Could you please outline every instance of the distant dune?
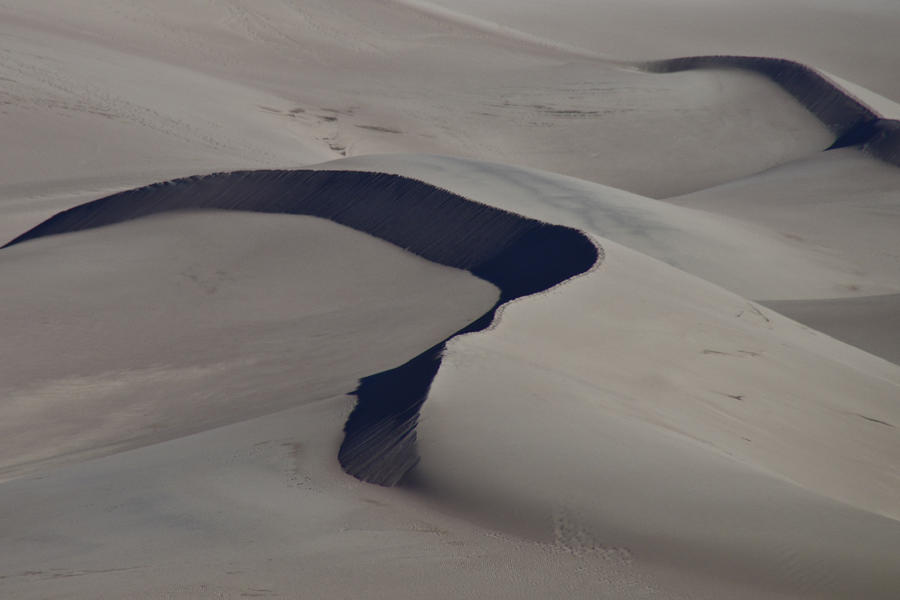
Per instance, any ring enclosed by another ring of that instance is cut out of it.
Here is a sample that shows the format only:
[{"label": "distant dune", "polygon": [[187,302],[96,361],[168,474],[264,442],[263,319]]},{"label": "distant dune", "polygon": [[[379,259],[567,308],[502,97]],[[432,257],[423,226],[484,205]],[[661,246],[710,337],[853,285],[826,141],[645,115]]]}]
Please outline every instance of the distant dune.
[{"label": "distant dune", "polygon": [[783,88],[835,133],[836,140],[829,149],[857,146],[873,156],[896,166],[900,166],[900,121],[884,117],[854,97],[828,76],[806,65],[790,60],[777,58],[723,55],[719,56],[699,56],[675,58],[644,63],[642,67],[652,72],[671,73],[697,69],[742,69],[762,74]]}]

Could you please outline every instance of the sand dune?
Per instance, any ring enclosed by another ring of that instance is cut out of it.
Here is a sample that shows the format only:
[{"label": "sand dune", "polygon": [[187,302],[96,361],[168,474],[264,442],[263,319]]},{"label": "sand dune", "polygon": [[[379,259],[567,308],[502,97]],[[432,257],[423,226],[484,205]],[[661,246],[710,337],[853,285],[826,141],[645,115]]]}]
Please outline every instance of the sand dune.
[{"label": "sand dune", "polygon": [[[870,158],[854,148],[828,152],[743,179],[661,202],[604,186],[547,173],[456,158],[418,155],[353,157],[319,167],[364,169],[402,174],[427,181],[484,202],[498,202],[497,207],[581,229],[625,245],[750,298],[769,303],[778,300],[810,300],[888,296],[900,287],[900,267],[895,242],[900,220],[896,202],[900,173],[895,167]],[[830,331],[845,340],[895,362],[891,343],[883,339],[897,337],[893,328],[884,326],[880,311],[864,322],[861,315]],[[806,320],[807,310],[789,313],[809,326],[822,330],[821,319]],[[684,211],[673,205],[701,210]],[[847,329],[854,322],[855,332]]]},{"label": "sand dune", "polygon": [[[716,287],[608,241],[600,241],[612,250],[612,262],[550,294],[511,304],[493,329],[452,339],[446,361],[436,362],[440,343],[388,378],[388,387],[368,396],[371,403],[411,384],[421,372],[416,360],[435,365],[425,373],[438,379],[424,406],[419,441],[423,458],[412,482],[428,497],[514,534],[635,562],[641,577],[678,589],[687,581],[710,594],[721,587],[838,598],[856,589],[871,597],[890,597],[898,582],[887,566],[899,541],[894,519],[872,516],[871,511],[895,518],[896,490],[879,487],[894,463],[893,424],[900,420],[894,401],[900,382],[896,368],[788,322]],[[491,275],[473,263],[484,249],[503,249],[536,222],[469,201],[413,180],[383,174],[344,171],[249,172],[194,178],[123,193],[72,209],[29,232],[2,252],[24,252],[41,243],[124,227],[121,221],[154,224],[146,215],[182,207],[329,212],[332,218],[361,227],[375,216],[373,232],[415,250],[414,239],[426,241],[420,252]],[[416,462],[404,440],[412,440],[408,404],[386,416],[380,405],[373,420],[362,401],[363,427],[347,429],[353,450],[343,466],[389,484]],[[606,490],[600,503],[590,502],[597,477],[618,480],[622,452],[631,456],[620,496]],[[680,510],[656,513],[635,503],[635,498],[654,498],[643,486],[649,485]],[[702,499],[722,512],[703,511],[702,523],[684,518]],[[843,432],[839,443],[819,446],[821,433],[838,426]],[[501,301],[514,297],[504,280],[509,266],[497,270]],[[447,218],[465,220],[468,213],[490,229],[454,226]],[[635,397],[634,382],[650,377],[662,382],[643,388],[649,396]],[[605,443],[584,454],[584,437],[599,434]],[[446,235],[422,235],[421,225],[433,221]],[[769,523],[765,534],[742,529],[753,520]],[[486,178],[482,195],[499,202],[497,191]],[[453,212],[436,222],[422,216],[436,214],[453,204]],[[540,399],[555,398],[547,415],[540,411]],[[624,322],[632,333],[626,338],[615,331]],[[545,432],[548,446],[538,441],[534,426]],[[570,430],[574,423],[586,424],[584,435]],[[541,197],[540,189],[531,191],[531,206]],[[664,389],[668,399],[664,403],[653,397]],[[848,544],[849,531],[864,541]],[[376,465],[365,453],[376,447]],[[666,475],[686,470],[692,478]],[[733,494],[737,485],[747,486],[746,493]],[[533,477],[548,480],[534,489]],[[165,212],[179,223],[182,213]],[[637,324],[653,322],[647,333]],[[666,296],[646,294],[664,288]],[[415,410],[423,398],[413,395]],[[23,421],[18,428],[42,421]]]},{"label": "sand dune", "polygon": [[883,295],[858,298],[813,300],[807,301],[770,301],[763,303],[769,308],[822,332],[900,365],[900,338],[896,335],[900,328],[900,298],[896,295]]},{"label": "sand dune", "polygon": [[[217,211],[159,215],[98,230],[44,238],[4,249],[0,258],[4,275],[2,374],[0,473],[6,478],[57,464],[142,446],[350,391],[359,377],[394,366],[478,317],[496,302],[497,289],[463,272],[429,263],[382,241],[320,219]],[[48,362],[34,360],[47,354],[56,358]]]},{"label": "sand dune", "polygon": [[896,298],[900,297],[897,44],[900,10],[888,0],[618,2],[473,0],[135,1],[70,3],[0,0],[0,245],[0,329],[0,596],[7,598],[241,598],[245,597],[748,599],[890,599],[900,592],[900,442],[900,363]]},{"label": "sand dune", "polygon": [[[696,204],[706,210],[685,210],[671,204],[683,202],[678,197],[663,202],[605,186],[550,173],[481,161],[419,154],[354,157],[320,165],[316,168],[353,169],[395,173],[419,179],[481,202],[539,219],[585,230],[634,249],[750,298],[781,299],[807,299],[882,294],[900,289],[900,274],[895,261],[881,255],[888,254],[896,221],[892,214],[878,214],[865,208],[881,206],[890,211],[894,170],[863,159],[859,163],[883,178],[868,180],[879,190],[868,199],[847,198],[844,209],[826,221],[807,222],[796,231],[800,239],[786,234],[795,230],[774,226],[775,219],[753,216],[756,191],[727,196],[720,211],[715,187],[696,196],[709,201]],[[845,229],[838,251],[820,246],[833,229],[853,210],[859,224]],[[780,205],[779,188],[774,184],[759,194],[770,204]],[[797,189],[795,202],[816,200],[808,190]],[[838,211],[840,205],[831,201],[822,211]],[[804,240],[816,230],[815,245]],[[818,179],[810,173],[807,180],[811,188]],[[856,186],[856,179],[847,177],[845,186]],[[787,213],[790,203],[786,203],[776,209]],[[691,196],[684,196],[683,204],[690,205]],[[732,218],[722,218],[713,212],[721,212]],[[801,186],[799,177],[791,185]]]},{"label": "sand dune", "polygon": [[[293,167],[347,155],[395,152],[446,154],[547,169],[655,196],[676,195],[749,174],[823,150],[834,141],[832,134],[780,87],[753,73],[697,71],[661,76],[512,39],[424,14],[393,2],[250,3],[234,0],[199,3],[166,2],[151,10],[123,1],[115,11],[99,5],[61,6],[57,3],[8,0],[0,5],[0,22],[9,58],[0,65],[0,90],[6,98],[0,124],[11,142],[0,164],[0,179],[26,197],[42,194],[49,185],[90,176],[101,183],[126,180],[124,187],[217,170]],[[52,63],[39,58],[47,47],[58,49]]]},{"label": "sand dune", "polygon": [[900,121],[884,117],[845,90],[828,76],[807,66],[790,60],[759,57],[727,56],[698,56],[677,58],[647,63],[644,67],[654,72],[668,73],[696,69],[737,68],[761,73],[783,88],[835,133],[837,138],[829,149],[858,146],[873,156],[896,166],[900,165]]},{"label": "sand dune", "polygon": [[[401,176],[381,173],[324,170],[238,172],[196,177],[155,184],[89,202],[58,214],[12,240],[4,248],[46,236],[77,232],[170,211],[213,209],[319,216],[383,239],[439,264],[470,270],[477,275],[498,285],[506,299],[540,291],[586,269],[576,267],[560,275],[549,271],[582,261],[578,251],[573,251],[558,265],[553,265],[554,251],[564,256],[564,252],[553,249],[554,237],[570,235],[579,240],[584,237],[574,231],[548,225],[463,198],[445,190]],[[544,256],[534,253],[531,262],[520,260],[530,251],[531,239]],[[590,266],[596,258],[596,250],[590,250],[586,265]],[[587,242],[581,242],[579,249],[593,246]]]},{"label": "sand dune", "polygon": [[893,75],[898,54],[893,38],[900,19],[893,0],[861,0],[850,6],[840,0],[756,0],[683,0],[676,2],[653,0],[636,3],[625,0],[609,0],[601,3],[588,0],[559,0],[549,12],[541,0],[523,0],[514,3],[503,0],[409,0],[409,4],[435,4],[537,36],[572,45],[587,51],[627,60],[654,60],[666,57],[721,54],[782,57],[825,69],[895,100],[900,100],[900,85]]},{"label": "sand dune", "polygon": [[[217,209],[319,216],[375,236],[439,264],[468,270],[474,275],[497,286],[501,293],[494,307],[459,333],[481,330],[490,324],[498,307],[514,299],[545,290],[590,268],[598,260],[598,251],[593,242],[575,230],[547,224],[472,202],[421,182],[394,175],[363,172],[314,171],[239,172],[167,182],[122,193],[66,210],[11,241],[6,247],[48,236],[77,232],[170,211]],[[393,485],[417,462],[414,430],[418,411],[439,366],[444,340],[405,364],[390,371],[363,379],[357,392],[358,405],[345,426],[346,437],[339,456],[345,470],[365,480]]]},{"label": "sand dune", "polygon": [[[854,148],[831,151],[724,185],[666,200],[671,203],[717,213],[762,226],[802,246],[833,256],[844,256],[853,261],[857,275],[870,276],[875,275],[883,281],[900,281],[900,258],[896,241],[900,218],[897,200],[900,172],[895,167],[870,159]],[[836,326],[832,328],[815,316],[830,307],[838,296],[826,293],[819,296],[824,302],[815,309],[817,301],[802,310],[800,304],[771,304],[784,307],[789,315],[813,327],[832,332],[840,338],[896,361],[890,342],[885,344],[884,337],[896,337],[895,329],[887,324],[893,322],[880,310],[871,311],[868,318],[853,307],[862,306],[850,302],[846,306],[852,317],[845,321],[834,314]],[[872,300],[874,307],[889,299],[889,294],[881,300]],[[756,298],[769,302],[765,294],[756,294]],[[847,329],[853,322],[855,331]]]}]

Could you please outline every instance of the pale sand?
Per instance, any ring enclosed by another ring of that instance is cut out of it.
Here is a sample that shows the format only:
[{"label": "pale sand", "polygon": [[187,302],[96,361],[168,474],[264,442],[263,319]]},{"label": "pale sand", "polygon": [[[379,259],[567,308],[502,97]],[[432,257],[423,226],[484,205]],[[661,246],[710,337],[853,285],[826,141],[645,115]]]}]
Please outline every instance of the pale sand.
[{"label": "pale sand", "polygon": [[342,425],[354,399],[336,397],[274,415],[73,466],[40,479],[20,479],[4,483],[0,498],[2,533],[3,595],[10,598],[83,597],[148,598],[345,597],[390,598],[550,598],[560,595],[588,599],[607,592],[639,598],[658,597],[659,593],[624,557],[572,553],[563,548],[507,536],[446,515],[402,491],[360,483],[341,472],[335,460]]},{"label": "pale sand", "polygon": [[[98,5],[60,7],[57,3],[9,1],[0,6],[0,26],[9,58],[0,65],[0,89],[6,99],[0,122],[9,142],[0,165],[0,181],[40,194],[39,184],[85,177],[128,178],[134,183],[220,169],[293,166],[346,155],[401,151],[453,154],[547,169],[657,196],[672,195],[719,183],[822,150],[833,141],[827,130],[777,86],[756,75],[736,72],[691,72],[659,76],[526,44],[412,11],[401,4],[342,1],[306,4],[300,12],[285,4],[224,1],[182,7],[182,2],[157,3],[152,11],[124,1],[117,11]],[[54,60],[41,60],[46,48],[54,48]]]},{"label": "pale sand", "polygon": [[900,295],[888,295],[853,298],[789,301],[765,301],[764,305],[780,313],[805,324],[812,328],[891,361],[900,365]]},{"label": "pale sand", "polygon": [[[840,149],[823,153],[746,178],[690,194],[666,199],[671,203],[721,214],[760,225],[799,245],[832,255],[850,257],[856,265],[858,274],[862,276],[876,276],[900,282],[900,244],[896,235],[900,228],[900,169],[871,159],[853,149]],[[763,294],[755,294],[756,298],[777,299]],[[822,298],[834,297],[824,294]]]},{"label": "pale sand", "polygon": [[647,0],[637,3],[626,0],[558,0],[550,11],[541,0],[402,0],[410,6],[436,5],[507,26],[531,35],[578,47],[583,50],[623,59],[654,59],[703,54],[737,54],[788,58],[817,66],[900,102],[900,84],[895,75],[900,49],[893,39],[900,21],[900,13],[894,0],[861,0],[850,5],[840,0]]},{"label": "pale sand", "polygon": [[[350,400],[338,397],[289,412],[4,484],[5,528],[17,542],[8,546],[9,593],[24,597],[54,593],[183,596],[268,592],[287,597],[305,585],[328,595],[368,589],[373,597],[434,593],[539,597],[560,594],[587,598],[606,591],[633,597],[780,597],[845,597],[851,591],[889,599],[898,583],[889,567],[900,543],[896,522],[850,506],[890,515],[897,505],[897,490],[880,485],[897,461],[891,425],[900,420],[894,400],[900,384],[897,368],[758,308],[736,296],[608,241],[602,268],[543,295],[510,304],[493,330],[455,340],[424,410],[420,428],[423,463],[416,474],[430,502],[342,480],[333,461]],[[434,510],[460,510],[516,537],[489,535]],[[85,236],[89,232],[28,242],[4,252]],[[228,379],[212,378],[205,389],[231,395]],[[162,216],[92,232],[154,226]],[[292,357],[302,364],[310,352],[292,342]],[[239,214],[226,216],[236,222],[261,217]],[[277,391],[253,385],[256,396]],[[296,401],[313,399],[298,388]],[[213,215],[217,234],[224,216]],[[840,429],[840,438],[821,434]]]},{"label": "pale sand", "polygon": [[433,343],[401,369],[362,379],[355,392],[359,403],[344,427],[346,435],[338,457],[344,469],[362,480],[393,486],[418,460],[415,450],[415,419],[439,364],[444,342],[453,335],[483,330],[493,321],[497,308],[512,300],[546,290],[597,265],[603,250],[579,230],[534,220],[484,204],[480,204],[422,182],[391,174],[325,170],[258,170],[198,176],[151,185],[105,197],[62,212],[11,241],[6,248],[53,236],[85,232],[160,214],[193,210],[220,210],[317,216],[374,236],[438,264],[466,270],[498,288],[498,297],[455,331]]},{"label": "pale sand", "polygon": [[411,174],[484,203],[588,231],[607,255],[595,271],[504,307],[492,329],[452,339],[418,425],[421,462],[405,487],[384,490],[342,474],[336,457],[357,378],[397,365],[481,314],[496,299],[496,289],[468,274],[429,263],[382,241],[312,217],[234,213],[171,213],[0,250],[1,461],[22,476],[0,483],[0,596],[15,598],[367,597],[372,598],[889,598],[898,594],[900,367],[788,319],[747,299],[791,299],[784,311],[858,345],[890,357],[891,320],[867,307],[897,294],[897,170],[849,149],[820,153],[835,140],[832,132],[773,82],[750,72],[709,70],[660,75],[638,71],[622,61],[717,53],[783,56],[825,71],[879,113],[896,117],[899,11],[893,2],[690,0],[642,3],[563,0],[551,9],[536,0],[257,3],[118,0],[101,4],[1,0],[0,5],[0,243],[67,207],[152,181],[218,170],[289,167],[360,154],[398,152],[405,156],[353,158],[326,166]]},{"label": "pale sand", "polygon": [[[395,173],[419,179],[478,201],[535,218],[585,230],[622,244],[750,298],[781,299],[807,299],[863,296],[891,293],[900,289],[900,263],[893,254],[894,233],[900,225],[894,182],[900,183],[900,170],[854,154],[846,154],[854,163],[836,163],[846,170],[824,175],[825,169],[804,172],[803,177],[786,178],[757,193],[749,183],[745,194],[740,194],[742,180],[728,186],[729,194],[720,198],[716,188],[662,202],[598,184],[545,172],[480,161],[422,154],[351,157],[314,167]],[[816,212],[833,214],[832,218],[806,218],[804,209],[821,199]],[[694,197],[707,199],[699,211],[671,204],[691,205]],[[853,170],[863,168],[872,176],[859,180],[849,176]],[[818,161],[831,161],[838,153],[827,152]],[[779,228],[778,213],[797,217],[793,221],[785,217]],[[766,218],[767,210],[757,210],[760,202],[776,216]],[[843,193],[841,186],[861,192],[853,195]],[[795,187],[793,204],[786,198]],[[805,239],[816,231],[822,231],[812,240]],[[842,239],[834,239],[842,225]],[[747,179],[751,183],[766,175]],[[815,176],[822,172],[823,183]],[[732,185],[739,191],[731,195]]]},{"label": "pale sand", "polygon": [[35,240],[0,251],[0,267],[4,275],[4,299],[0,312],[4,341],[0,348],[0,475],[7,478],[57,463],[141,446],[352,391],[358,378],[403,361],[483,314],[496,300],[497,288],[464,272],[430,263],[380,240],[321,219],[309,217],[226,212],[169,213],[95,230]]}]

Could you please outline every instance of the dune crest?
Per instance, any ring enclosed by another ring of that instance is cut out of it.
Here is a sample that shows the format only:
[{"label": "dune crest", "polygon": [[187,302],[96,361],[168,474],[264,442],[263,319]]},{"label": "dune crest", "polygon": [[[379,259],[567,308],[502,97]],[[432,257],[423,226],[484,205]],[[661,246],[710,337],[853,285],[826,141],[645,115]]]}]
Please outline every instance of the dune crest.
[{"label": "dune crest", "polygon": [[824,124],[836,134],[836,139],[829,149],[855,146],[860,147],[872,156],[896,166],[900,166],[900,121],[883,116],[855,97],[829,76],[811,67],[790,59],[746,56],[712,55],[682,57],[641,63],[641,67],[647,71],[661,73],[674,73],[698,69],[740,69],[758,73],[768,78],[785,90]]},{"label": "dune crest", "polygon": [[179,210],[216,209],[310,215],[324,218],[383,239],[438,264],[466,270],[500,288],[500,296],[494,306],[477,320],[397,368],[364,378],[356,392],[358,404],[345,425],[345,438],[338,456],[345,471],[363,480],[384,485],[395,485],[417,462],[415,427],[419,411],[439,367],[445,343],[454,336],[488,327],[500,306],[519,297],[540,292],[591,268],[603,254],[584,233],[559,225],[552,225],[472,201],[442,189],[406,177],[371,172],[298,170],[224,173],[165,182],[117,194],[66,210],[11,241],[6,247],[40,237],[99,227],[160,213]]},{"label": "dune crest", "polygon": [[606,0],[283,0],[109,0],[91,3],[0,0],[0,157],[0,598],[525,598],[898,600],[900,593],[900,245],[899,0]]}]

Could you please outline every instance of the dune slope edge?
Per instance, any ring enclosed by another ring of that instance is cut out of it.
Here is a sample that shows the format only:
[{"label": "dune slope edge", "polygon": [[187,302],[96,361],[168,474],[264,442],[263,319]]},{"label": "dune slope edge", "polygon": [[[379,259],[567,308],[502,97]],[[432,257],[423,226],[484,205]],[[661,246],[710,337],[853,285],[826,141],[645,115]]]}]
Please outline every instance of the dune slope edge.
[{"label": "dune slope edge", "polygon": [[850,94],[829,78],[811,67],[788,59],[746,56],[712,55],[682,57],[641,63],[640,67],[649,72],[670,73],[698,69],[740,69],[756,72],[770,79],[790,94],[824,124],[836,134],[836,140],[829,149],[852,146],[861,148],[872,156],[896,166],[900,166],[900,121],[883,117]]},{"label": "dune slope edge", "polygon": [[328,219],[392,243],[433,262],[466,270],[500,288],[500,297],[493,307],[477,320],[397,368],[363,378],[356,392],[357,405],[345,424],[345,437],[338,456],[344,470],[362,480],[385,485],[395,485],[417,462],[415,429],[418,413],[438,369],[445,342],[456,335],[488,328],[499,306],[518,297],[540,292],[591,268],[602,256],[602,250],[580,231],[535,220],[472,201],[420,181],[396,175],[369,172],[296,170],[292,171],[243,171],[185,178],[126,191],[63,211],[9,242],[6,247],[40,237],[90,229],[168,211],[210,209],[310,215]]}]

